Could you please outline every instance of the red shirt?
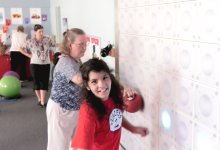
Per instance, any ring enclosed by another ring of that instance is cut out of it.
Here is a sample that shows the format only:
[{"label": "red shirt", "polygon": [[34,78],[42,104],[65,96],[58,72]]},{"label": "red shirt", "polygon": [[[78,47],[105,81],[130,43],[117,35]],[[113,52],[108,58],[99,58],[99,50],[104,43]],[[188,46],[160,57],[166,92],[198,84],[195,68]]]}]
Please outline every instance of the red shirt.
[{"label": "red shirt", "polygon": [[85,102],[81,105],[79,115],[78,125],[71,145],[74,148],[79,148],[93,150],[105,150],[109,149],[114,150],[118,150],[119,148],[121,134],[122,118],[122,110],[118,108],[116,108],[114,103],[111,99],[107,99],[109,100],[104,101],[104,104],[108,110],[107,113],[101,122],[99,121],[97,116],[94,110],[89,106],[87,102]]}]

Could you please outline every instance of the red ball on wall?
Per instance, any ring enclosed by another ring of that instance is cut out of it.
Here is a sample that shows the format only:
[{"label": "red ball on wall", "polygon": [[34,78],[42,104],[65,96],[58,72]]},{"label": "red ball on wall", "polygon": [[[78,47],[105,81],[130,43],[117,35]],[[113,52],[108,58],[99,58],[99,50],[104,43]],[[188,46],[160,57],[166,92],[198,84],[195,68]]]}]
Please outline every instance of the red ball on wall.
[{"label": "red ball on wall", "polygon": [[142,95],[136,94],[135,93],[134,97],[127,97],[127,95],[124,99],[125,110],[128,112],[133,113],[134,113],[142,109],[143,109],[144,104],[143,99],[141,96]]}]

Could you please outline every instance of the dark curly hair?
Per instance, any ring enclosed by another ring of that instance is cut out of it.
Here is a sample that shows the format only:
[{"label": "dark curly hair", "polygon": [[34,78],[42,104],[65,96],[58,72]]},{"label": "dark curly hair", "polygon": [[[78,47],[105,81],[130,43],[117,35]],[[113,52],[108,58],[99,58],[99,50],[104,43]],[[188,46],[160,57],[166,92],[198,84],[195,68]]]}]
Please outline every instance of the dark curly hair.
[{"label": "dark curly hair", "polygon": [[94,59],[91,59],[81,65],[80,70],[82,74],[83,81],[82,94],[83,98],[85,98],[87,103],[94,109],[97,115],[99,120],[101,121],[104,117],[107,112],[107,110],[104,105],[102,100],[94,95],[91,91],[87,89],[89,78],[89,73],[92,71],[99,72],[103,71],[109,74],[110,76],[111,81],[112,81],[110,94],[109,97],[111,97],[114,103],[118,108],[122,108],[124,104],[123,103],[122,96],[121,92],[123,88],[111,72],[111,71],[106,63],[102,60],[97,58],[92,58]]},{"label": "dark curly hair", "polygon": [[60,52],[56,52],[53,57],[53,63],[55,66],[58,62],[59,60],[59,56],[62,54]]}]

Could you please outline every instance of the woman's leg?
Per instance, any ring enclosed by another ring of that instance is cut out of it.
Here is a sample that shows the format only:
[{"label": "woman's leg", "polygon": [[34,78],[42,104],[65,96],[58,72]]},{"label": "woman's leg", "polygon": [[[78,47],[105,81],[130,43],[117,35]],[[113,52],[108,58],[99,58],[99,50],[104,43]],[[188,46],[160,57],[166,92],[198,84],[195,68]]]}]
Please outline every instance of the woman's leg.
[{"label": "woman's leg", "polygon": [[38,103],[41,103],[41,95],[40,90],[35,90],[35,93],[38,99]]},{"label": "woman's leg", "polygon": [[19,62],[18,58],[19,60],[18,53],[19,52],[10,52],[11,62],[11,70],[14,71],[18,73],[18,69],[17,71]]},{"label": "woman's leg", "polygon": [[41,74],[40,80],[41,84],[40,91],[41,101],[41,103],[43,106],[46,102],[45,103],[46,99],[46,95],[48,90],[49,82],[50,68],[50,64],[46,64],[48,65],[42,65],[41,70],[42,73]]},{"label": "woman's leg", "polygon": [[78,115],[78,111],[72,111],[61,108],[59,104],[50,99],[49,98],[48,103],[46,110],[47,119],[48,129],[48,139],[47,150],[69,150],[70,146],[70,142],[74,133],[75,129],[77,125]]},{"label": "woman's leg", "polygon": [[40,95],[41,105],[44,105],[45,103],[46,96],[47,92],[47,90],[40,90]]},{"label": "woman's leg", "polygon": [[40,65],[32,64],[31,63],[31,67],[33,79],[33,88],[37,97],[38,101],[38,103],[41,103],[41,99],[40,86],[40,75],[41,73],[40,72],[41,68],[40,70]]}]

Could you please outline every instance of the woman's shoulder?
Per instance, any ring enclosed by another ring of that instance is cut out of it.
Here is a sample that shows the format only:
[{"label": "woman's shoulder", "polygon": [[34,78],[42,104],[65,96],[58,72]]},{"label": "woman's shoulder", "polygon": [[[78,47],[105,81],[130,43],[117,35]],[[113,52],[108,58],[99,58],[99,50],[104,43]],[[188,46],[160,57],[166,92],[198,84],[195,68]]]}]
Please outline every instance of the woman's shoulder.
[{"label": "woman's shoulder", "polygon": [[71,64],[72,60],[71,59],[68,55],[61,54],[59,57],[59,62],[63,64],[63,65],[66,64]]}]

